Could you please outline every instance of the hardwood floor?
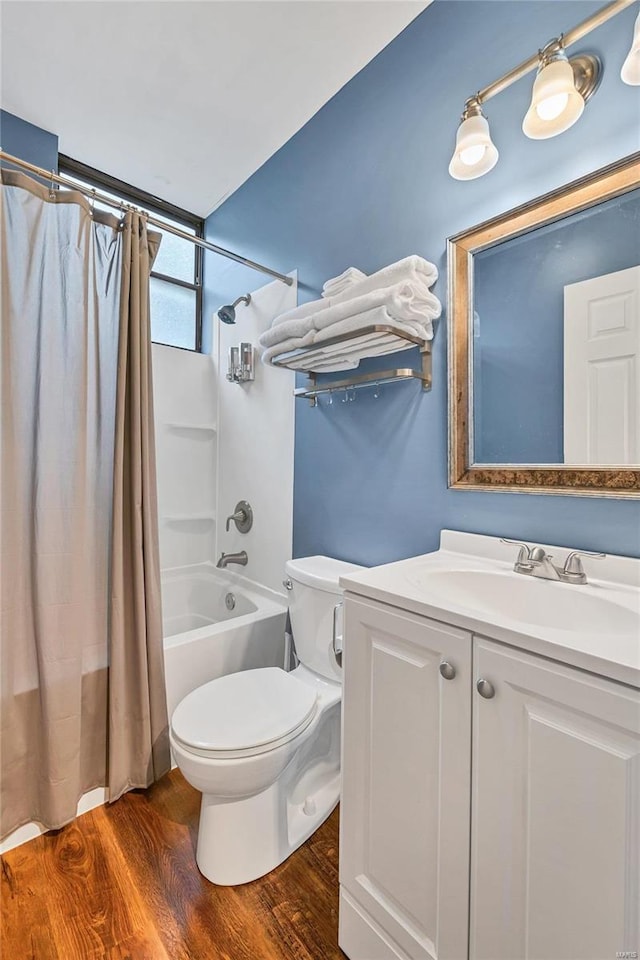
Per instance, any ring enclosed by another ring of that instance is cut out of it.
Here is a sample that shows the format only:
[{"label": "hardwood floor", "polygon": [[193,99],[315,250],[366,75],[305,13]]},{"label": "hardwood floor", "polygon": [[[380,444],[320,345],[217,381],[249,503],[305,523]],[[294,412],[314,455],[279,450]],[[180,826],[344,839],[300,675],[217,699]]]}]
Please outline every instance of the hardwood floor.
[{"label": "hardwood floor", "polygon": [[346,957],[337,946],[338,896],[338,811],[280,867],[259,881],[234,888],[215,887],[198,872],[194,857],[200,798],[176,769],[147,791],[130,792],[111,806],[94,809],[60,831],[49,833],[7,853],[2,859],[1,928],[2,957],[13,960],[299,960],[335,960]]}]

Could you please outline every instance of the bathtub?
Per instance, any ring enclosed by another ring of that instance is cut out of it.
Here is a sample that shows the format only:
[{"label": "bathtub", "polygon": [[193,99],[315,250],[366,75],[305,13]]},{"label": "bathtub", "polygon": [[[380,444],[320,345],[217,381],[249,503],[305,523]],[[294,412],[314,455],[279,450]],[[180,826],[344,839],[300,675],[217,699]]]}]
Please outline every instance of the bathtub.
[{"label": "bathtub", "polygon": [[260,586],[232,571],[220,570],[209,562],[162,572],[162,597],[165,670],[169,719],[184,696],[205,682],[236,671],[271,666],[283,666],[285,662],[285,638],[286,604],[278,594]]}]

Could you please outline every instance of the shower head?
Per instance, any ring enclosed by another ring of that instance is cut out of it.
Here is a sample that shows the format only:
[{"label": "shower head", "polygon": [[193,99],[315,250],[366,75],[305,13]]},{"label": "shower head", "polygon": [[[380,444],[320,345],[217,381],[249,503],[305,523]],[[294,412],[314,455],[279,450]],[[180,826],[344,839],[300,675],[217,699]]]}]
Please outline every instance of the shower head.
[{"label": "shower head", "polygon": [[217,315],[221,321],[227,324],[234,324],[235,322],[236,306],[242,302],[249,306],[251,299],[251,295],[247,294],[239,297],[232,304],[223,306],[218,310]]}]

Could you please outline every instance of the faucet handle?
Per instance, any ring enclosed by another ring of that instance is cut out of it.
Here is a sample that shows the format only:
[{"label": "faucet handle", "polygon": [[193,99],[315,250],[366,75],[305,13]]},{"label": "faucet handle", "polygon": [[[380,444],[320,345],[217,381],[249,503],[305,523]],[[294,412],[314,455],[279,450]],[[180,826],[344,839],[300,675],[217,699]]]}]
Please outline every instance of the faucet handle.
[{"label": "faucet handle", "polygon": [[583,583],[586,582],[586,578],[581,559],[582,556],[593,558],[605,558],[607,554],[598,552],[580,551],[576,550],[569,553],[566,559],[563,570],[564,575],[569,579]]},{"label": "faucet handle", "polygon": [[528,544],[523,542],[500,537],[500,542],[507,544],[516,545],[520,547],[520,550],[517,558],[516,563],[525,563],[531,559],[531,550]]},{"label": "faucet handle", "polygon": [[246,515],[244,510],[240,509],[235,512],[231,515],[226,518],[226,525],[225,523],[226,532],[229,532],[231,522],[239,523],[243,523],[246,519]]},{"label": "faucet handle", "polygon": [[226,531],[229,532],[231,522],[235,523],[238,532],[245,534],[251,530],[253,522],[253,512],[249,503],[245,500],[241,500],[236,504],[234,513],[227,517],[226,522]]}]

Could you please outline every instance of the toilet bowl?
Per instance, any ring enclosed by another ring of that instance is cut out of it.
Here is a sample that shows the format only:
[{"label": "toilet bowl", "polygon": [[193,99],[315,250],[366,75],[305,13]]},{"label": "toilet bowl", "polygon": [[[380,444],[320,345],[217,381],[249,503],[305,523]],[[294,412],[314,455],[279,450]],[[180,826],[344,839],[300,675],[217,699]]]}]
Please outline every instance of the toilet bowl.
[{"label": "toilet bowl", "polygon": [[278,668],[261,668],[228,675],[207,683],[188,694],[173,712],[170,735],[175,760],[186,780],[203,793],[196,856],[198,867],[205,877],[220,885],[236,885],[256,879],[278,866],[318,828],[338,803],[340,784],[340,729],[341,669],[333,651],[334,609],[341,599],[339,576],[360,567],[325,557],[312,557],[289,561],[286,566],[290,618],[299,665],[290,673]]}]

